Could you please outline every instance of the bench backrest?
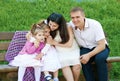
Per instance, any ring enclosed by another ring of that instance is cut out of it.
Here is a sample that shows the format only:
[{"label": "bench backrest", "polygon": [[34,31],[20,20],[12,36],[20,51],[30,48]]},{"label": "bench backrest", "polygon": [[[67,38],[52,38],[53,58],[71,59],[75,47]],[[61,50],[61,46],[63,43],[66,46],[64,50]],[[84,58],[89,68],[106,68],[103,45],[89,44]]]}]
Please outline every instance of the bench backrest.
[{"label": "bench backrest", "polygon": [[26,41],[26,36],[25,38],[27,31],[17,31],[15,32],[0,32],[0,61],[8,61],[9,62],[14,59],[14,58],[19,52],[23,47],[24,46]]},{"label": "bench backrest", "polygon": [[11,40],[13,38],[14,32],[0,32],[0,61],[4,61],[5,60],[4,57],[5,59],[6,50],[7,50]]},{"label": "bench backrest", "polygon": [[[17,52],[18,51],[21,49],[24,44],[26,39],[25,38],[25,34],[28,32],[26,31],[18,31],[17,33],[15,32],[0,32],[0,62],[3,61],[5,61],[5,57],[6,51],[7,51],[11,41],[12,40],[13,42],[12,38],[13,39],[15,40],[17,35],[18,36],[20,36],[16,38],[18,38],[17,43],[17,44],[14,44],[18,46],[18,43],[22,46],[16,47],[16,48],[15,48],[10,46],[10,48],[8,49],[12,50],[12,48],[16,50],[16,49],[17,47]],[[120,62],[120,57],[118,56],[116,57],[109,57],[107,60],[108,63],[115,62]],[[11,57],[8,57],[7,61],[10,61],[12,58]],[[13,53],[9,53],[11,54],[8,54],[8,56],[9,56]]]}]

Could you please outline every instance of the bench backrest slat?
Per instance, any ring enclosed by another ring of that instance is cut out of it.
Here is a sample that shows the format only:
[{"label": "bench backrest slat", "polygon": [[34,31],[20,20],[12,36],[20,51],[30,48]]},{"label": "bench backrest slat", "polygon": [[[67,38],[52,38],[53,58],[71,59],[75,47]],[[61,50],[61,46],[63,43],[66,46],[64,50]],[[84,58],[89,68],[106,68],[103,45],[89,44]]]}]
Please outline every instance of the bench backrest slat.
[{"label": "bench backrest slat", "polygon": [[0,32],[0,40],[11,40],[14,34],[14,32]]},{"label": "bench backrest slat", "polygon": [[7,50],[10,42],[0,42],[0,50]]},{"label": "bench backrest slat", "polygon": [[5,61],[5,53],[0,53],[0,61]]}]

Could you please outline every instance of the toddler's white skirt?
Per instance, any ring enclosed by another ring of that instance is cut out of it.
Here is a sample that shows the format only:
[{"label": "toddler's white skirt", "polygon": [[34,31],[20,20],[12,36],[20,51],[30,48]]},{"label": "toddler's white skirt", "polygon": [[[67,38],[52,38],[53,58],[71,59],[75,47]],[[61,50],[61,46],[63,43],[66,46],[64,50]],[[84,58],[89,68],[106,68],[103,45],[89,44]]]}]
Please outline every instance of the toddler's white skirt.
[{"label": "toddler's white skirt", "polygon": [[9,65],[14,66],[21,66],[26,67],[39,66],[43,66],[43,61],[41,60],[36,60],[35,58],[37,54],[36,53],[34,54],[18,54],[15,58],[14,56],[14,60],[12,60],[9,64]]}]

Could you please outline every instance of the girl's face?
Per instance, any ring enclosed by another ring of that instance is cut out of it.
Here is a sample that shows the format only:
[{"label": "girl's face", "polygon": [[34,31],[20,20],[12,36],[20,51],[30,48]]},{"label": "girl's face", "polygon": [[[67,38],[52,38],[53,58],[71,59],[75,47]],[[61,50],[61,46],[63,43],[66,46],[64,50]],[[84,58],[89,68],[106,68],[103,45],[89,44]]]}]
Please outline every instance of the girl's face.
[{"label": "girl's face", "polygon": [[59,25],[57,23],[50,21],[49,20],[49,24],[51,31],[55,31],[54,30],[58,29]]},{"label": "girl's face", "polygon": [[45,40],[44,32],[38,32],[35,37],[39,42],[44,42]]},{"label": "girl's face", "polygon": [[44,32],[45,38],[49,37],[50,35],[50,29],[49,28],[45,28]]}]

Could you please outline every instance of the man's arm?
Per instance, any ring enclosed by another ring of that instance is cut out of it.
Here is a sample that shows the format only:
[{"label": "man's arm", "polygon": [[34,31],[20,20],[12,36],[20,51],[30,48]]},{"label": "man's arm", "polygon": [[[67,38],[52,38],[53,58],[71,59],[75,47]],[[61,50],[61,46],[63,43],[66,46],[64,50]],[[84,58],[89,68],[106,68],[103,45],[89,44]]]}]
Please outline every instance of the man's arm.
[{"label": "man's arm", "polygon": [[97,42],[98,44],[96,48],[90,52],[86,54],[80,56],[81,62],[81,63],[86,64],[89,60],[90,58],[97,54],[105,49],[105,39],[102,39]]}]

